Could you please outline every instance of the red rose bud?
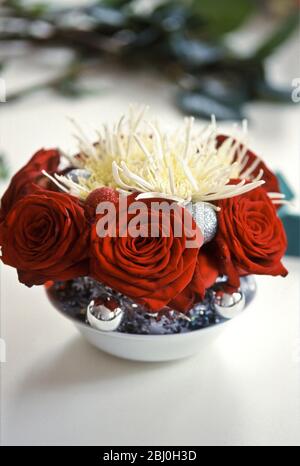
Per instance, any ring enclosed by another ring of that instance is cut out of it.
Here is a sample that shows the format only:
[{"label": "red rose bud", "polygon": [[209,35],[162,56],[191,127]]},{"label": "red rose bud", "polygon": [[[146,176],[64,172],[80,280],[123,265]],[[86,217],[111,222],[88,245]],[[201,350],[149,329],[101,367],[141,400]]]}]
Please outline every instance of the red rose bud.
[{"label": "red rose bud", "polygon": [[115,189],[107,187],[103,187],[95,190],[90,193],[85,202],[85,211],[88,219],[92,221],[95,217],[96,213],[96,209],[101,202],[111,202],[117,206],[119,199],[119,194]]}]

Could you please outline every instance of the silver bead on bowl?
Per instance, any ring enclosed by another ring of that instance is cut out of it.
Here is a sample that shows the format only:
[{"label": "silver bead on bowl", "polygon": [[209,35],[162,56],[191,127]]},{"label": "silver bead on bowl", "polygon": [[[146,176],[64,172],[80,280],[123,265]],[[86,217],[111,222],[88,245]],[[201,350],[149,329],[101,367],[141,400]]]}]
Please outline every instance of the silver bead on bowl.
[{"label": "silver bead on bowl", "polygon": [[92,300],[87,309],[87,320],[90,325],[94,328],[105,332],[109,332],[117,330],[122,320],[124,312],[123,311],[114,300],[105,300],[101,299]]},{"label": "silver bead on bowl", "polygon": [[215,210],[208,204],[201,202],[194,203],[190,202],[190,203],[186,205],[187,210],[190,212],[197,225],[202,232],[204,239],[204,243],[211,241],[214,237],[217,231],[218,222],[217,221],[217,215]]},{"label": "silver bead on bowl", "polygon": [[229,320],[235,317],[240,314],[244,310],[246,303],[245,294],[240,290],[231,294],[224,293],[222,296],[215,296],[213,304],[215,311],[222,317]]}]

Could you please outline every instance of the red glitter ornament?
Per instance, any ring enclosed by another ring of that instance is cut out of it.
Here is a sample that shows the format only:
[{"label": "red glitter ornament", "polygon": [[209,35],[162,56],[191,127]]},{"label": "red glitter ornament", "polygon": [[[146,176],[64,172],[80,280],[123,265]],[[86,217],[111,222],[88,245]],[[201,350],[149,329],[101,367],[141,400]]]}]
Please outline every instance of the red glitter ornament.
[{"label": "red glitter ornament", "polygon": [[101,202],[110,202],[117,205],[119,201],[119,193],[115,189],[108,187],[101,187],[103,188],[98,188],[90,193],[85,202],[85,211],[87,216],[89,220],[93,220],[96,215],[96,210],[98,206]]}]

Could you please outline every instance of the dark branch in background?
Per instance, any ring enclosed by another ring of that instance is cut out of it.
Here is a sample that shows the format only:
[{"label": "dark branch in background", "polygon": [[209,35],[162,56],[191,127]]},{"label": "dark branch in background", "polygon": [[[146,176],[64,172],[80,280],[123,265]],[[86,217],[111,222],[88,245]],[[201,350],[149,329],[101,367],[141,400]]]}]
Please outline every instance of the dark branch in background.
[{"label": "dark branch in background", "polygon": [[256,1],[250,0],[181,0],[168,2],[150,12],[140,13],[136,11],[132,0],[111,0],[95,1],[83,7],[53,8],[50,3],[39,3],[29,6],[21,0],[5,0],[0,8],[0,42],[22,41],[37,47],[66,47],[75,52],[75,61],[64,70],[61,75],[40,86],[34,86],[9,96],[8,103],[47,87],[66,96],[78,97],[86,92],[81,86],[80,77],[91,71],[100,72],[98,65],[103,58],[112,57],[120,63],[137,68],[149,67],[160,71],[171,80],[178,82],[179,89],[176,101],[179,108],[188,114],[208,118],[213,112],[219,120],[234,120],[244,118],[244,104],[255,99],[285,102],[291,102],[291,90],[276,89],[267,81],[264,62],[289,36],[296,29],[298,22],[298,10],[292,8],[290,15],[283,19],[278,29],[250,58],[244,59],[234,54],[224,46],[223,38],[226,33],[239,27],[255,10]]}]

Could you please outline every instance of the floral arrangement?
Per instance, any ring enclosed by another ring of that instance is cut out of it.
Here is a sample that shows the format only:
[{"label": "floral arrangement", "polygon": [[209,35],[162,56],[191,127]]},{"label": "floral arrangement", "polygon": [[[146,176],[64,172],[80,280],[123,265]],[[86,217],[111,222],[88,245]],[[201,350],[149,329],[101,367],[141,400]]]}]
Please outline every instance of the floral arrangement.
[{"label": "floral arrangement", "polygon": [[[225,277],[221,290],[230,294],[239,288],[241,277],[251,274],[286,276],[287,271],[281,262],[287,246],[285,232],[276,210],[284,201],[277,179],[260,158],[248,149],[246,124],[242,134],[231,136],[220,135],[214,118],[209,126],[201,130],[194,128],[192,117],[187,119],[178,131],[164,131],[158,122],[149,122],[145,117],[145,109],[130,109],[129,115],[123,117],[111,128],[104,126],[98,134],[98,141],[91,143],[82,133],[78,136],[79,152],[73,157],[56,149],[40,150],[13,178],[1,201],[0,226],[1,261],[17,269],[20,282],[29,286],[45,284],[50,281],[63,281],[84,277],[90,277],[131,298],[151,312],[156,312],[166,307],[185,312],[204,298],[207,289],[215,283],[218,277]],[[145,212],[139,217],[140,229],[149,232],[149,225],[145,221],[151,219],[150,227],[157,226],[158,235],[124,235],[123,227],[136,218],[131,208],[135,202],[143,202]],[[115,207],[116,221],[113,234],[100,235],[98,225],[105,216],[102,204]],[[153,207],[153,200],[178,207],[170,212],[170,232],[165,236],[163,229],[164,212]],[[192,220],[191,224],[199,239],[188,246],[188,232],[183,228],[180,235],[175,234],[176,226],[183,224],[186,213]],[[126,209],[118,207],[124,202]]]}]

